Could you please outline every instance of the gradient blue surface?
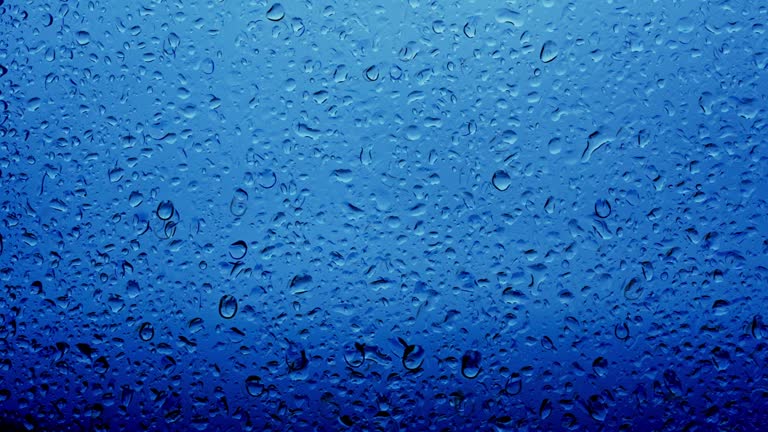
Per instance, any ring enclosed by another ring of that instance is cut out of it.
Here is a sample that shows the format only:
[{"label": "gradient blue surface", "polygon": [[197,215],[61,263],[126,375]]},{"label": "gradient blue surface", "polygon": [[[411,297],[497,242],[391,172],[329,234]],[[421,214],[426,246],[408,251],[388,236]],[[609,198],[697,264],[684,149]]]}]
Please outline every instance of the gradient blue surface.
[{"label": "gradient blue surface", "polygon": [[0,2],[0,430],[305,431],[756,431],[768,424],[768,257],[768,36],[768,6],[758,1],[379,1],[18,1]]}]

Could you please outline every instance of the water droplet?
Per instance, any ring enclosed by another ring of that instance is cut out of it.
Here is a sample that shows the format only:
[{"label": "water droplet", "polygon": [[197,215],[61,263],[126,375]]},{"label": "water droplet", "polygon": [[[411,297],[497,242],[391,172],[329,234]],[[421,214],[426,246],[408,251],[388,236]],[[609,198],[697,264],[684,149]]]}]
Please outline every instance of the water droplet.
[{"label": "water droplet", "polygon": [[413,125],[406,127],[405,133],[406,139],[409,141],[415,141],[420,139],[422,135],[421,136],[421,132],[418,127],[418,126]]},{"label": "water droplet", "polygon": [[157,217],[161,220],[169,220],[174,215],[175,211],[174,204],[170,201],[161,201],[158,205],[156,212]]},{"label": "water droplet", "polygon": [[372,82],[378,80],[379,76],[379,70],[377,66],[373,65],[364,70],[364,76],[366,80]]},{"label": "water droplet", "polygon": [[511,178],[508,173],[504,170],[497,170],[492,177],[492,183],[495,188],[499,191],[506,191],[511,185]]},{"label": "water droplet", "polygon": [[544,63],[549,63],[555,60],[559,54],[559,50],[557,44],[550,40],[544,43],[541,48],[540,53],[540,60]]},{"label": "water droplet", "polygon": [[238,309],[238,305],[237,301],[235,297],[231,295],[225,295],[221,297],[219,304],[219,314],[222,318],[227,319],[232,319],[237,313]]},{"label": "water droplet", "polygon": [[344,353],[343,354],[345,362],[349,367],[356,368],[360,367],[364,363],[366,358],[365,354],[365,345],[355,342],[353,345],[345,347]]},{"label": "water droplet", "polygon": [[521,27],[524,23],[522,15],[518,12],[505,8],[501,8],[496,11],[495,19],[497,23],[504,24],[510,24],[516,27]]},{"label": "water droplet", "polygon": [[89,44],[90,42],[90,34],[86,31],[78,31],[76,34],[76,41],[80,46],[84,46]]},{"label": "water droplet", "polygon": [[482,356],[480,352],[475,350],[467,350],[463,355],[461,359],[461,372],[464,377],[468,379],[472,379],[477,378],[481,371],[480,364]]},{"label": "water droplet", "polygon": [[641,297],[643,293],[643,289],[642,285],[637,278],[631,278],[624,286],[623,290],[624,296],[628,300],[632,301],[637,300]]},{"label": "water droplet", "polygon": [[608,361],[603,357],[597,357],[593,362],[592,366],[595,373],[598,377],[603,377],[607,374],[608,370]]},{"label": "water droplet", "polygon": [[474,38],[476,35],[476,27],[475,23],[471,22],[467,22],[463,27],[463,31],[464,33],[467,38]]},{"label": "water droplet", "polygon": [[100,356],[94,361],[93,366],[94,372],[101,375],[105,374],[109,369],[110,367],[108,360],[104,356]]},{"label": "water droplet", "polygon": [[556,351],[556,348],[553,342],[550,337],[546,336],[543,336],[540,341],[541,345],[545,350],[550,351]]},{"label": "water droplet", "polygon": [[141,340],[147,342],[151,340],[154,336],[155,332],[154,328],[152,324],[148,322],[141,323],[139,330],[139,336]]},{"label": "water droplet", "polygon": [[513,373],[507,380],[505,386],[503,390],[505,394],[512,396],[520,394],[522,390],[522,376],[518,373]]},{"label": "water droplet", "polygon": [[390,69],[390,78],[393,80],[399,80],[402,78],[403,72],[401,68],[397,65],[392,65]]},{"label": "water droplet", "polygon": [[259,376],[251,375],[246,378],[245,383],[246,390],[249,395],[256,397],[261,395],[264,393],[265,389],[264,385],[261,383],[261,379]]},{"label": "water droplet", "polygon": [[594,214],[600,218],[607,218],[611,213],[612,209],[610,204],[608,200],[604,199],[597,199],[594,206]]},{"label": "water droplet", "polygon": [[266,16],[270,21],[277,22],[281,20],[285,17],[285,10],[281,3],[276,3],[271,6],[267,12]]},{"label": "water droplet", "polygon": [[229,247],[229,254],[232,259],[237,260],[244,258],[248,250],[248,246],[243,240],[239,240],[232,243]]},{"label": "water droplet", "polygon": [[539,413],[539,417],[543,420],[547,419],[551,414],[553,409],[553,407],[552,402],[548,399],[544,399],[541,404],[540,406]]},{"label": "water droplet", "polygon": [[239,188],[234,191],[233,197],[230,203],[230,210],[231,214],[237,217],[243,216],[246,212],[248,208],[248,194],[244,189]]},{"label": "water droplet", "polygon": [[625,322],[618,324],[616,324],[614,330],[614,334],[616,338],[622,341],[627,341],[630,337],[630,332],[628,324]]},{"label": "water droplet", "polygon": [[402,360],[402,364],[404,368],[410,371],[419,371],[425,360],[426,352],[420,345],[411,345],[406,342],[402,338],[398,338],[398,341],[403,348]]}]

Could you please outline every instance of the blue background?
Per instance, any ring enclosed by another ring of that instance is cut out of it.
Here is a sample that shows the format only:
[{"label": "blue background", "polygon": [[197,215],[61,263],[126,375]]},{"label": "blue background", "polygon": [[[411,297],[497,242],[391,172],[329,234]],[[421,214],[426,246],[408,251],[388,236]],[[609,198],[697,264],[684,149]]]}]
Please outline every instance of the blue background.
[{"label": "blue background", "polygon": [[768,138],[768,8],[759,1],[389,1],[385,2],[305,1],[0,1],[0,425],[3,430],[228,430],[485,431],[584,430],[753,431],[768,423],[767,344]]}]

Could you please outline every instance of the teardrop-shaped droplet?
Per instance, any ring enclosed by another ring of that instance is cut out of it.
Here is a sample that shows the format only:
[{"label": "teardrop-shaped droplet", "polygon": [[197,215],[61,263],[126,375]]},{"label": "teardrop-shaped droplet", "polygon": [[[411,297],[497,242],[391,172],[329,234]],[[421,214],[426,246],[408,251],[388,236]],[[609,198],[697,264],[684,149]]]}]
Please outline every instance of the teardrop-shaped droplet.
[{"label": "teardrop-shaped droplet", "polygon": [[376,65],[372,65],[365,70],[364,73],[366,80],[372,82],[378,80],[379,76],[379,70],[377,66]]},{"label": "teardrop-shaped droplet", "polygon": [[549,40],[544,43],[540,51],[540,60],[544,63],[549,63],[555,60],[559,54],[559,50],[557,44],[553,41]]},{"label": "teardrop-shaped droplet", "polygon": [[156,212],[157,217],[162,220],[169,220],[174,215],[175,209],[173,203],[170,201],[161,201],[158,205]]},{"label": "teardrop-shaped droplet", "polygon": [[512,396],[520,394],[522,390],[522,378],[519,373],[513,373],[509,378],[506,383],[504,389],[503,389],[506,394]]},{"label": "teardrop-shaped droplet", "polygon": [[612,210],[609,201],[604,199],[597,199],[594,206],[594,214],[600,218],[606,218],[610,215]]}]

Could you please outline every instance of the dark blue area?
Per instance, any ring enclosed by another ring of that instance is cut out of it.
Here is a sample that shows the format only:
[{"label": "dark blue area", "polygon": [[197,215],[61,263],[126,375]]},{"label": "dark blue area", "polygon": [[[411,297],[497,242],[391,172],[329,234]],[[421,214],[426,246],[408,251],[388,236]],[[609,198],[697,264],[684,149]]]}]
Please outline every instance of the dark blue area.
[{"label": "dark blue area", "polygon": [[768,7],[757,1],[395,1],[373,2],[293,1],[0,1],[0,431],[208,430],[213,431],[756,431],[768,425],[768,35]]}]

